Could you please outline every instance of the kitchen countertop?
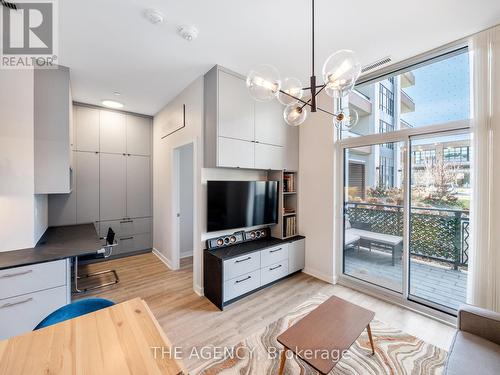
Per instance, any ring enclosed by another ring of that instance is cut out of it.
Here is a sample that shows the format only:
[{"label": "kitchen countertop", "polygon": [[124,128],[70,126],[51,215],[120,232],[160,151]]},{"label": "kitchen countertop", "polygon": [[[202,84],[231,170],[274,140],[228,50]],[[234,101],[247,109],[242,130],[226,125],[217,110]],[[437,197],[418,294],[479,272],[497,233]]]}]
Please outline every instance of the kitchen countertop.
[{"label": "kitchen countertop", "polygon": [[237,244],[220,249],[206,250],[205,251],[218,258],[223,260],[232,258],[240,256],[249,253],[261,250],[281,244],[295,241],[306,238],[303,236],[298,235],[287,239],[280,239],[272,237]]},{"label": "kitchen countertop", "polygon": [[102,241],[97,233],[93,223],[53,227],[48,228],[35,247],[5,252],[0,252],[0,269],[3,269],[40,263],[68,258],[78,256],[93,254],[103,247]]}]

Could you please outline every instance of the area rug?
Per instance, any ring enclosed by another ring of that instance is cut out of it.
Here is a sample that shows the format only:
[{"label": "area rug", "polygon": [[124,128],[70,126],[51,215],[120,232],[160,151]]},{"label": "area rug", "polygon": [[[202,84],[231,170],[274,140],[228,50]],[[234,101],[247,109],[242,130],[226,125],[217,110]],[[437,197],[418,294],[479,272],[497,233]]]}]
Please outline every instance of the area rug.
[{"label": "area rug", "polygon": [[[355,374],[383,375],[390,374],[412,374],[416,375],[439,374],[443,372],[447,352],[404,332],[393,328],[382,322],[374,320],[371,325],[376,351],[375,355],[371,355],[369,340],[365,330],[342,358],[330,374],[340,375]],[[278,373],[279,365],[279,353],[283,347],[276,341],[277,336],[327,299],[325,295],[319,294],[296,308],[288,314],[235,345],[221,352],[219,356],[209,360],[189,374],[212,375],[228,375],[232,374],[245,375],[274,375]],[[316,371],[299,359],[294,357],[287,359],[284,373],[290,375],[316,375]]]}]

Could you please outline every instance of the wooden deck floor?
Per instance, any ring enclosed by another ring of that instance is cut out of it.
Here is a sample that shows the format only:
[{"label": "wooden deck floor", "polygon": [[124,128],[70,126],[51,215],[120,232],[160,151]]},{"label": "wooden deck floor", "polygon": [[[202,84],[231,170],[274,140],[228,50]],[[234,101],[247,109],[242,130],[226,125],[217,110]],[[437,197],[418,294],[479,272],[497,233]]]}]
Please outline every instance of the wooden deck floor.
[{"label": "wooden deck floor", "polygon": [[[451,308],[456,309],[466,301],[467,274],[460,270],[454,270],[448,267],[427,262],[417,261],[412,260],[410,268],[410,293],[416,296]],[[362,248],[358,251],[351,248],[345,252],[345,272],[350,275],[385,287],[397,291],[401,291],[402,275],[402,266],[400,260],[393,267],[390,254],[372,251]]]},{"label": "wooden deck floor", "polygon": [[119,273],[120,283],[105,290],[73,297],[76,299],[97,296],[120,302],[136,297],[144,298],[171,341],[183,349],[185,365],[191,370],[203,363],[203,359],[188,356],[192,349],[207,345],[227,347],[235,344],[240,340],[250,335],[256,330],[267,325],[285,314],[293,308],[319,292],[329,295],[337,295],[376,312],[376,318],[444,349],[448,349],[454,333],[453,328],[416,313],[341,286],[334,286],[302,273],[295,275],[256,293],[230,306],[223,312],[219,311],[210,301],[195,294],[192,289],[192,258],[186,258],[181,261],[181,269],[176,271],[169,270],[153,253],[141,255],[93,264],[82,268],[81,272],[87,270],[94,271],[112,268]]}]

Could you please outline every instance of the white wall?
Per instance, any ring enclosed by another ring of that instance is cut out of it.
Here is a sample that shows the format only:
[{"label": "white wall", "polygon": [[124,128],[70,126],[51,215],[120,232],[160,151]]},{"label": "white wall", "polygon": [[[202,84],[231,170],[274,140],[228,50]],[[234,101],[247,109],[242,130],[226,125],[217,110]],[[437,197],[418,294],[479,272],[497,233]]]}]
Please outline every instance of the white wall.
[{"label": "white wall", "polygon": [[181,258],[193,255],[194,244],[193,239],[193,211],[194,207],[193,196],[194,173],[193,166],[193,158],[194,148],[192,143],[178,148],[179,164],[179,211],[180,215],[179,222],[179,240],[180,256]]},{"label": "white wall", "polygon": [[[154,226],[153,241],[154,251],[159,253],[168,265],[173,268],[177,267],[179,254],[173,253],[177,246],[173,232],[176,220],[176,208],[174,204],[174,186],[173,175],[174,149],[181,146],[194,142],[194,158],[196,167],[194,171],[195,188],[193,193],[195,207],[199,207],[201,199],[201,168],[203,161],[202,127],[203,121],[203,76],[192,83],[175,98],[154,116],[153,127],[153,219]],[[194,227],[193,242],[195,246],[193,257],[193,284],[196,292],[201,293],[201,263],[202,255],[200,243],[200,226],[199,216],[194,218]],[[165,138],[161,139],[165,134],[182,124],[182,104],[186,104],[186,127]]]},{"label": "white wall", "polygon": [[46,196],[39,196],[35,201],[34,188],[34,101],[33,70],[0,70],[0,251],[14,250],[33,246],[47,227],[47,201]]},{"label": "white wall", "polygon": [[[334,169],[336,168],[334,156],[334,127],[331,116],[320,112],[308,113],[308,118],[300,127],[299,148],[299,233],[306,236],[306,265],[303,271],[328,282],[336,282],[334,247]],[[332,110],[332,104],[328,97],[321,96],[318,104],[323,108]]]}]

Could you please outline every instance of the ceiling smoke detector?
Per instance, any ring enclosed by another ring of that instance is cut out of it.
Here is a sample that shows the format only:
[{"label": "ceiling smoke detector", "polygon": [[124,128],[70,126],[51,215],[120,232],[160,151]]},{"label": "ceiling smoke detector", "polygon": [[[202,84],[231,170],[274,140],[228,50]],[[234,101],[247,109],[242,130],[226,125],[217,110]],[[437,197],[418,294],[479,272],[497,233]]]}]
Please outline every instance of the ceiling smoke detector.
[{"label": "ceiling smoke detector", "polygon": [[178,34],[183,38],[188,41],[191,41],[197,38],[199,32],[197,28],[195,26],[187,25],[183,25],[178,27]]},{"label": "ceiling smoke detector", "polygon": [[146,9],[144,12],[145,17],[153,24],[156,25],[160,24],[164,22],[164,15],[159,11],[155,9]]}]

